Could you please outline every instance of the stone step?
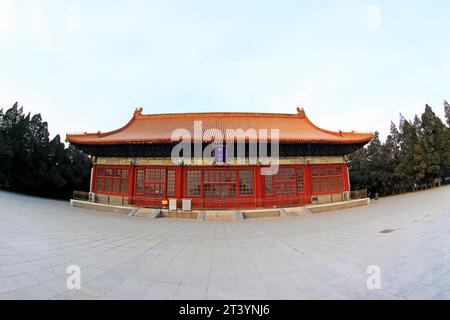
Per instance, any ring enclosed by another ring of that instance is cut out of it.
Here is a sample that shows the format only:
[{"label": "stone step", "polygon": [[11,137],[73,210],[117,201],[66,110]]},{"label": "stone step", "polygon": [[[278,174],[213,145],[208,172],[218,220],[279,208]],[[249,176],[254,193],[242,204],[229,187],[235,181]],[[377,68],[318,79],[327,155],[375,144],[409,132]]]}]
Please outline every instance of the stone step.
[{"label": "stone step", "polygon": [[240,211],[205,211],[204,221],[224,221],[241,220],[240,216],[242,216]]},{"label": "stone step", "polygon": [[169,211],[165,210],[161,213],[161,217],[163,218],[182,219],[198,219],[199,212],[181,211]]},{"label": "stone step", "polygon": [[141,208],[135,208],[133,209],[132,209],[128,215],[129,217],[133,217],[140,209]]},{"label": "stone step", "polygon": [[357,207],[370,205],[370,198],[364,198],[366,199],[349,200],[351,201],[333,203],[318,205],[307,206],[306,208],[312,212],[314,214],[326,213],[345,209],[353,208]]},{"label": "stone step", "polygon": [[137,217],[154,219],[161,217],[161,209],[147,208],[139,208],[135,214],[132,216]]},{"label": "stone step", "polygon": [[245,220],[249,219],[268,218],[282,218],[283,214],[280,209],[274,209],[272,210],[258,210],[244,211],[243,210],[242,215]]},{"label": "stone step", "polygon": [[295,217],[308,216],[312,215],[311,211],[308,208],[304,207],[297,207],[293,208],[285,208],[281,209],[282,213],[284,214],[286,218]]},{"label": "stone step", "polygon": [[89,202],[87,201],[73,200],[74,199],[70,200],[70,204],[72,207],[76,207],[85,209],[89,210],[100,211],[106,213],[112,213],[116,214],[129,215],[130,213],[134,208],[132,207],[128,207],[112,205],[97,203]]}]

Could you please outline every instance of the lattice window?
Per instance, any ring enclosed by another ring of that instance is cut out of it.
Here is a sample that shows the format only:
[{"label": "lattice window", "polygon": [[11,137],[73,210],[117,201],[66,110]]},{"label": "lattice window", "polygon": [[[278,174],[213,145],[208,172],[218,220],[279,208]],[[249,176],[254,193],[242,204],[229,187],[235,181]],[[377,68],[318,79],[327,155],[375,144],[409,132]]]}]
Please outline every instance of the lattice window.
[{"label": "lattice window", "polygon": [[333,176],[332,176],[328,178],[329,182],[329,189],[331,192],[336,191],[336,178]]},{"label": "lattice window", "polygon": [[104,178],[102,177],[97,177],[97,191],[103,191],[104,189]]},{"label": "lattice window", "polygon": [[187,173],[187,196],[200,196],[201,194],[201,173],[203,173],[199,170],[188,170]]},{"label": "lattice window", "polygon": [[320,187],[319,180],[320,182],[319,178],[312,178],[312,191],[315,192],[320,192]]},{"label": "lattice window", "polygon": [[144,195],[152,197],[165,197],[165,169],[157,168],[149,168],[145,170],[144,194]]},{"label": "lattice window", "polygon": [[148,168],[144,169],[138,169],[136,173],[136,195],[142,195],[154,198],[162,198],[166,196],[165,188],[166,184],[166,169],[160,168]]},{"label": "lattice window", "polygon": [[304,193],[304,182],[303,169],[299,168],[297,168],[296,171],[296,175],[297,189],[297,193]]},{"label": "lattice window", "polygon": [[319,172],[318,168],[312,168],[312,176],[315,177],[319,176]]},{"label": "lattice window", "polygon": [[175,194],[175,170],[168,170],[167,173],[167,196],[174,196]]},{"label": "lattice window", "polygon": [[122,169],[121,175],[122,179],[121,177],[120,189],[121,188],[120,192],[123,193],[127,193],[128,191],[128,169]]},{"label": "lattice window", "polygon": [[273,185],[273,175],[269,175],[265,176],[265,194],[268,195],[272,195],[274,194]]},{"label": "lattice window", "polygon": [[327,166],[323,167],[313,167],[311,173],[312,171],[312,191],[316,193],[336,192],[340,192],[344,190],[343,175],[343,171],[342,166]]},{"label": "lattice window", "polygon": [[144,192],[144,185],[145,171],[143,170],[137,170],[136,185],[136,193],[139,194],[143,194]]},{"label": "lattice window", "polygon": [[338,186],[338,190],[342,190],[344,189],[343,178],[342,176],[338,176],[337,178]]},{"label": "lattice window", "polygon": [[248,196],[253,195],[253,171],[251,170],[240,170],[239,173],[239,194],[243,196]]},{"label": "lattice window", "polygon": [[272,176],[265,176],[265,195],[289,196],[293,196],[304,192],[304,186],[303,169],[299,168],[289,167],[279,168],[279,169],[277,174]]},{"label": "lattice window", "polygon": [[121,194],[126,194],[128,191],[128,169],[116,168],[97,168],[97,175],[96,192],[103,192]]}]

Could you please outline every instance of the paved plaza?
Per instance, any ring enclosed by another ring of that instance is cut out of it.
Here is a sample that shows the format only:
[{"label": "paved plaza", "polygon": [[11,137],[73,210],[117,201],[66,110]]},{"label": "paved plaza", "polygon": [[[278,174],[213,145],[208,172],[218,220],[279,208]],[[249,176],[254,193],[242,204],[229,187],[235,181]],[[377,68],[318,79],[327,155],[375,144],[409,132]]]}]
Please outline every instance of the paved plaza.
[{"label": "paved plaza", "polygon": [[[297,218],[248,220],[244,222],[200,222],[187,220],[165,219],[154,220],[101,213],[70,207],[68,202],[40,199],[0,191],[0,299],[450,299],[450,186],[437,189],[382,199],[368,206],[331,213]],[[67,267],[75,264],[81,268],[81,290],[67,290]],[[379,266],[381,273],[381,289],[369,290],[367,284],[369,266]]]}]

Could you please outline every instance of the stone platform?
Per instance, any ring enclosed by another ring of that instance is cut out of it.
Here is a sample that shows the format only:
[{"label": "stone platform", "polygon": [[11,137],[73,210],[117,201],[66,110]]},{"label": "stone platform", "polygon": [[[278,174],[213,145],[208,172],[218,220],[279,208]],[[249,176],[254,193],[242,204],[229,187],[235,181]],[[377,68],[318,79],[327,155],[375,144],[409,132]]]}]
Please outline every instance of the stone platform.
[{"label": "stone platform", "polygon": [[263,209],[248,210],[192,211],[188,212],[184,211],[179,211],[175,212],[162,209],[140,208],[102,204],[84,201],[75,200],[71,200],[70,205],[73,207],[112,213],[130,215],[134,217],[149,218],[166,218],[189,219],[194,219],[200,221],[232,221],[236,220],[241,221],[265,218],[288,218],[304,216],[347,209],[362,206],[370,205],[370,198],[318,205],[311,205],[303,207]]}]

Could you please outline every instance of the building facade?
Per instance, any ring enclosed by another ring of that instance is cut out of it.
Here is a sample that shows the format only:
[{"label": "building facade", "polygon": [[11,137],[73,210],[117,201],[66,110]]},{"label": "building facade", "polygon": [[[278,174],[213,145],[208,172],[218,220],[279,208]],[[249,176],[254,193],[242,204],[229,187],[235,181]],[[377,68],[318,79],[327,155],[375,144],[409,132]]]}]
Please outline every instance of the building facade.
[{"label": "building facade", "polygon": [[[310,121],[303,110],[298,109],[296,114],[223,113],[170,114],[142,115],[142,108],[136,110],[131,120],[123,127],[113,132],[89,134],[69,134],[66,140],[92,156],[93,164],[91,180],[91,195],[95,201],[151,207],[166,207],[171,199],[177,199],[177,206],[181,207],[182,199],[190,199],[193,209],[206,209],[267,208],[342,201],[347,199],[350,183],[346,160],[347,155],[361,148],[372,139],[374,135],[351,132],[333,132],[319,128]],[[174,158],[173,150],[180,144],[181,134],[187,143],[188,153],[185,148]],[[205,152],[212,157],[203,157]]]}]

